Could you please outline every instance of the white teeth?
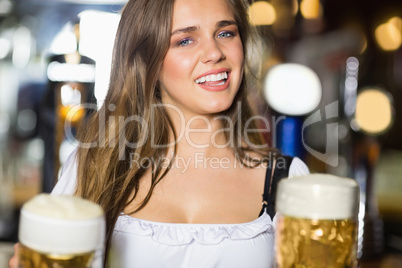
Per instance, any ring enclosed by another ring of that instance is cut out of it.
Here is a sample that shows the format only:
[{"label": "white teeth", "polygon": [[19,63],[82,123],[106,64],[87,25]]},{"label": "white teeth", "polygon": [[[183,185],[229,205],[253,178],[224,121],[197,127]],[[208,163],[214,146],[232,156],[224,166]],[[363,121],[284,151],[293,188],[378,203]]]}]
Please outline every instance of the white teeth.
[{"label": "white teeth", "polygon": [[[196,83],[198,84],[206,82],[214,82],[229,78],[227,72],[221,72],[223,73],[208,75],[195,80]],[[223,84],[223,83],[224,82],[220,83]]]}]

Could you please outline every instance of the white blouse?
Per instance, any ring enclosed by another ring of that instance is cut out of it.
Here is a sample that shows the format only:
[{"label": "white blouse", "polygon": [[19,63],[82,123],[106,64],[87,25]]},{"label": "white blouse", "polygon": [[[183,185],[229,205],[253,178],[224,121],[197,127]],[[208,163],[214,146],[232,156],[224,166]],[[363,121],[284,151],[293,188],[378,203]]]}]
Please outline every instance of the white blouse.
[{"label": "white blouse", "polygon": [[[274,240],[276,216],[273,221],[267,213],[263,213],[260,217],[251,222],[235,224],[191,224],[154,222],[135,218],[122,213],[117,220],[112,238],[112,243],[110,259],[111,267],[126,268],[138,267],[143,268],[154,267],[161,268],[165,267],[180,268],[240,267],[267,268],[274,267]],[[74,194],[76,185],[77,164],[75,160],[75,154],[72,154],[64,164],[61,176],[52,194]],[[298,158],[294,158],[291,164],[289,172],[289,177],[304,175],[309,173],[307,166]],[[93,267],[101,267],[101,250],[98,250]]]}]

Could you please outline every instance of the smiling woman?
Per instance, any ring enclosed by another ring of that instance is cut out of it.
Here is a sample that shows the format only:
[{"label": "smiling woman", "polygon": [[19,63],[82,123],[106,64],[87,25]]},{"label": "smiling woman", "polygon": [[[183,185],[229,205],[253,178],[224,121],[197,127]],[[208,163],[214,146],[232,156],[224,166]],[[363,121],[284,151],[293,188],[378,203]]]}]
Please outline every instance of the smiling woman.
[{"label": "smiling woman", "polygon": [[231,106],[242,82],[244,56],[242,42],[232,9],[226,1],[194,1],[176,0],[172,25],[172,32],[170,46],[163,62],[160,78],[162,93],[162,102],[172,104],[180,108],[186,116],[214,114],[224,111]]},{"label": "smiling woman", "polygon": [[62,175],[52,194],[75,194],[100,204],[106,213],[107,236],[104,266],[119,267],[273,267],[274,215],[274,187],[282,177],[306,174],[309,170],[300,160],[284,157],[268,146],[262,135],[267,129],[261,129],[248,101],[246,46],[250,38],[251,30],[247,20],[247,7],[244,0],[130,0],[123,10],[116,37],[109,90],[102,107],[79,131],[80,146],[65,164]]}]

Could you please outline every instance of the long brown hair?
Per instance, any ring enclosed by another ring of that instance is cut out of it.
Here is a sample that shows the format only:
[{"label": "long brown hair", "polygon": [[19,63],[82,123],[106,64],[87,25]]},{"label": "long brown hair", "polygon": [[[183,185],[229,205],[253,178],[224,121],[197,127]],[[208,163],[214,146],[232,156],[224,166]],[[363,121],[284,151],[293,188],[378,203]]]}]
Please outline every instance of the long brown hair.
[{"label": "long brown hair", "polygon": [[[158,80],[163,60],[169,48],[174,0],[130,0],[123,9],[121,19],[116,36],[109,90],[102,106],[79,130],[78,139],[81,143],[78,153],[78,170],[77,195],[100,204],[105,210],[107,227],[106,234],[106,244],[105,265],[107,265],[107,257],[113,231],[117,218],[127,205],[136,198],[140,181],[146,170],[144,166],[130,165],[130,155],[135,154],[144,159],[155,159],[164,157],[168,154],[166,146],[161,148],[152,145],[166,145],[171,139],[169,133],[175,134],[172,124],[166,112],[161,103]],[[238,154],[243,162],[246,157],[246,151],[253,148],[244,148],[240,141],[244,140],[243,133],[245,122],[253,116],[247,97],[247,86],[246,75],[244,75],[240,88],[231,107],[221,114],[231,118],[235,130],[241,129],[233,133],[235,142],[231,146],[234,152]],[[232,8],[243,44],[247,45],[250,38],[250,28],[247,18],[247,10],[243,0],[227,0]],[[152,183],[148,194],[136,211],[140,210],[147,204],[155,187],[168,171],[156,163],[151,163],[152,173]],[[249,139],[254,144],[265,144],[260,134],[251,133]],[[248,126],[256,128],[255,121]],[[152,126],[153,140],[149,137]],[[224,128],[228,122],[223,120]]]}]

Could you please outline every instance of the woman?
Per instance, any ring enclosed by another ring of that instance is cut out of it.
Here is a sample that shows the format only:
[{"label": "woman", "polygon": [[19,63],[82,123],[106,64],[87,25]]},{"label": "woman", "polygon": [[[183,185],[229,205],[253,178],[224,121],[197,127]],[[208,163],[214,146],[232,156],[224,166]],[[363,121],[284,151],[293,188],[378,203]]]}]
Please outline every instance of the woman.
[{"label": "woman", "polygon": [[[264,189],[274,189],[269,182],[271,178],[271,156],[274,151],[269,149],[258,130],[258,125],[248,103],[246,87],[246,46],[250,40],[250,28],[247,21],[247,10],[243,0],[130,0],[124,8],[116,39],[110,87],[103,106],[81,130],[79,137],[81,145],[76,154],[72,155],[65,165],[62,175],[52,194],[76,194],[102,205],[106,213],[107,224],[106,263],[111,255],[112,267],[273,267],[274,222],[261,205]],[[296,157],[288,167],[290,176],[306,174],[309,169]],[[285,159],[278,157],[274,162],[284,164]]]}]

